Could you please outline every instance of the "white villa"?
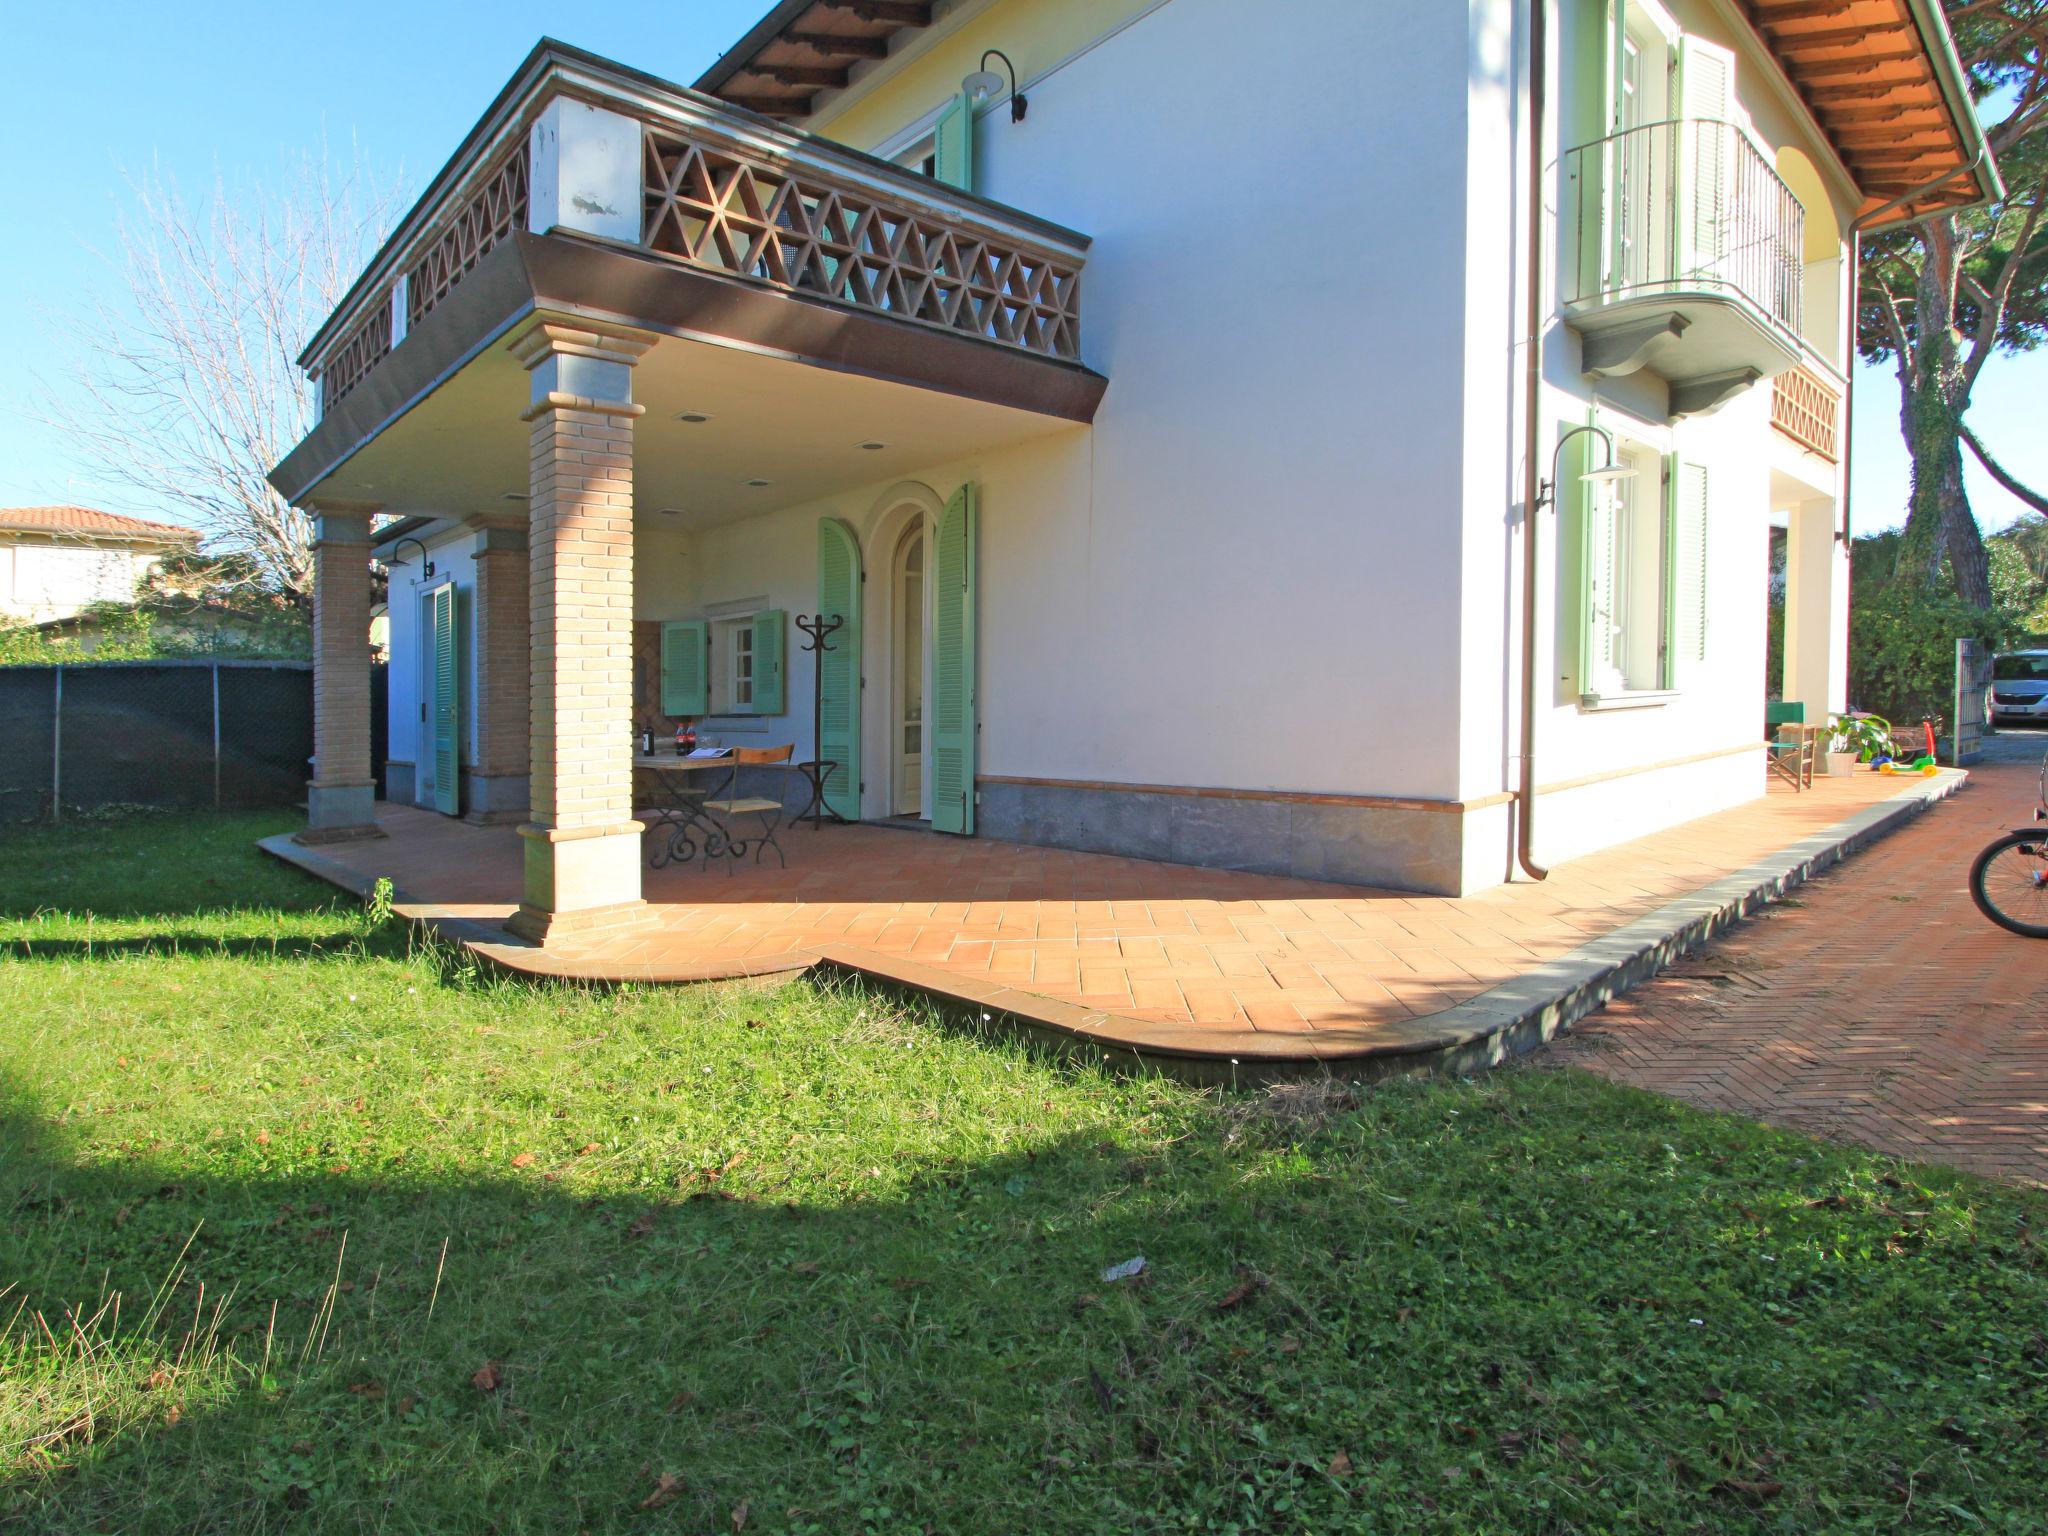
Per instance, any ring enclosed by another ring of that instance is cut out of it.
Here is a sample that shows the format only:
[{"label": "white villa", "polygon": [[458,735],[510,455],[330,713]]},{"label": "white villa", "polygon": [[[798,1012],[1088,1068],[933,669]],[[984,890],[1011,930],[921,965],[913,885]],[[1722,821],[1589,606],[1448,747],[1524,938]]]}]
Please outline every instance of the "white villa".
[{"label": "white villa", "polygon": [[169,555],[190,552],[201,537],[192,529],[69,504],[0,508],[0,622],[39,624],[70,618],[97,603],[131,603],[149,572]]},{"label": "white villa", "polygon": [[[1465,893],[1764,794],[1767,554],[1774,525],[1790,547],[1783,693],[1816,722],[1844,706],[1848,520],[1843,467],[1855,241],[1902,218],[1995,196],[1998,185],[1935,0],[1492,0],[1406,5],[1339,0],[785,0],[688,88],[550,41],[536,46],[304,352],[323,416],[271,479],[319,517],[317,750],[309,839],[373,832],[365,632],[371,558],[390,570],[390,796],[478,820],[519,822],[527,860],[518,931],[536,940],[629,919],[642,890],[633,742],[694,721],[702,739],[835,763],[826,799],[846,819],[1430,892]],[[821,680],[796,618],[843,619]]]}]

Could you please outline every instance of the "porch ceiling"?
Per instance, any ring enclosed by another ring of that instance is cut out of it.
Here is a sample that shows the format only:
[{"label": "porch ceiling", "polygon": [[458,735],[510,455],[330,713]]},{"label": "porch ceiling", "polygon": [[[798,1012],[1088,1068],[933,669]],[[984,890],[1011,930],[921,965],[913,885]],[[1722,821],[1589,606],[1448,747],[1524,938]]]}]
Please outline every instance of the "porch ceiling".
[{"label": "porch ceiling", "polygon": [[[1073,428],[1073,423],[1017,409],[702,341],[665,337],[644,356],[635,370],[634,397],[647,408],[635,427],[635,519],[658,526],[703,527],[793,505],[1033,437]],[[315,496],[376,503],[391,513],[456,516],[516,510],[528,486],[528,428],[520,418],[528,398],[528,378],[501,343],[483,351],[319,482]]]}]

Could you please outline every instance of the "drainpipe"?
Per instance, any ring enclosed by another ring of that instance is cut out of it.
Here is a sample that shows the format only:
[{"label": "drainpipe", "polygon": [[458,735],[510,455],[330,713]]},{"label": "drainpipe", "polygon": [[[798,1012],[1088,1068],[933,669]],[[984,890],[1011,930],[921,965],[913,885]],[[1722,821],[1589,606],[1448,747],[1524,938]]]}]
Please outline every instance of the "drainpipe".
[{"label": "drainpipe", "polygon": [[1528,167],[1527,318],[1525,373],[1525,469],[1523,491],[1523,578],[1521,658],[1522,689],[1520,777],[1516,800],[1515,860],[1532,881],[1546,880],[1549,871],[1535,862],[1532,852],[1535,794],[1535,738],[1537,695],[1537,510],[1540,487],[1537,450],[1541,389],[1541,344],[1544,313],[1542,280],[1544,236],[1541,197],[1544,178],[1548,0],[1530,0],[1529,47],[1530,106]]}]

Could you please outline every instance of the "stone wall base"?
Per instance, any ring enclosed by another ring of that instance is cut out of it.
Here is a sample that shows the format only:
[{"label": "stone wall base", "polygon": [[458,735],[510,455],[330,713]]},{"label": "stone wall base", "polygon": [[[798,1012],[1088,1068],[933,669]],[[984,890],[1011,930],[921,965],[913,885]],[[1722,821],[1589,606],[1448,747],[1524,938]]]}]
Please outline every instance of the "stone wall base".
[{"label": "stone wall base", "polygon": [[1007,782],[982,782],[979,787],[976,829],[982,835],[1015,841],[1193,865],[1452,895],[1466,891],[1465,850],[1468,817],[1459,806],[1446,803],[1442,809]]},{"label": "stone wall base", "polygon": [[636,820],[617,825],[567,830],[528,824],[517,829],[524,842],[524,894],[521,907],[507,926],[518,935],[544,944],[551,935],[629,925],[648,916],[641,892],[642,825]]},{"label": "stone wall base", "polygon": [[464,819],[477,825],[513,824],[525,821],[530,812],[530,779],[527,773],[485,774],[464,769],[462,773],[462,803],[466,809]]}]

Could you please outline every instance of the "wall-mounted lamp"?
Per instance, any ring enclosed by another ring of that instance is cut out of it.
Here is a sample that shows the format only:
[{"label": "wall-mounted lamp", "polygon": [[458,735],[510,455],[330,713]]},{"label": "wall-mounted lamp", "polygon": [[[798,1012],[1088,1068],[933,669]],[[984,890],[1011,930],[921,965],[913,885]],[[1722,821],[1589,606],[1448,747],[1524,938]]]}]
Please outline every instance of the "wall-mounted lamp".
[{"label": "wall-mounted lamp", "polygon": [[1015,66],[1001,50],[989,49],[982,55],[979,69],[962,80],[962,89],[975,105],[985,104],[1004,88],[1004,77],[987,68],[990,58],[1000,59],[1007,69],[1012,123],[1021,122],[1025,117],[1028,104],[1027,98],[1017,90]]},{"label": "wall-mounted lamp", "polygon": [[1618,462],[1613,436],[1607,429],[1589,425],[1583,425],[1573,428],[1561,436],[1553,452],[1550,478],[1540,482],[1536,506],[1540,509],[1555,502],[1562,449],[1575,436],[1589,433],[1599,436],[1606,449],[1608,463],[1602,468],[1586,470],[1579,477],[1582,483],[1600,486],[1626,481],[1636,476],[1637,470]]},{"label": "wall-mounted lamp", "polygon": [[417,586],[422,580],[430,580],[435,574],[434,564],[428,556],[428,549],[421,540],[412,536],[403,536],[392,545],[394,558],[391,563],[401,563],[395,558],[399,549],[408,542],[418,545],[421,550],[423,567],[421,576],[413,579],[411,585]]}]

